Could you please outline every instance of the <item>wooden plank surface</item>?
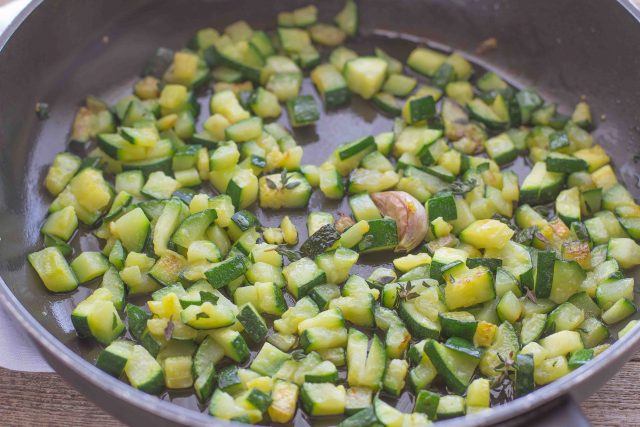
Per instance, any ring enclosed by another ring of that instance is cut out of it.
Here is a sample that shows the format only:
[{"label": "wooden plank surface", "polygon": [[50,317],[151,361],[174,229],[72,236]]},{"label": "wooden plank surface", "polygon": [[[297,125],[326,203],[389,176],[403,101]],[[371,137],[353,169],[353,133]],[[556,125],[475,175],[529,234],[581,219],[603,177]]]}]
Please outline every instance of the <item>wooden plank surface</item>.
[{"label": "wooden plank surface", "polygon": [[[103,427],[122,426],[119,422],[98,408],[65,383],[58,374],[48,373],[44,374],[15,372],[0,368],[0,425],[7,426],[73,426],[96,425]],[[581,405],[595,427],[623,426],[628,427],[640,426],[640,356],[633,358],[608,384]]]}]

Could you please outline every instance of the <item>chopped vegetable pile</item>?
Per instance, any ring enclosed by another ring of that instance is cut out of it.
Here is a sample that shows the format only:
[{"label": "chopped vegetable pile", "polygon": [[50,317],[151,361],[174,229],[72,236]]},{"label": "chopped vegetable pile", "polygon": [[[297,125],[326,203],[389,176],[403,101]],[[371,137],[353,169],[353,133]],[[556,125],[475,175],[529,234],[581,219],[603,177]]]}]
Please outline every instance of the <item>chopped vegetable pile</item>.
[{"label": "chopped vegetable pile", "polygon": [[[531,89],[517,90],[492,71],[480,73],[458,52],[447,54],[420,45],[402,62],[381,50],[357,53],[342,44],[358,34],[357,4],[349,0],[332,23],[319,23],[315,5],[279,14],[276,32],[256,31],[244,20],[231,24],[221,33],[209,27],[198,31],[185,49],[174,52],[160,47],[129,95],[112,105],[90,96],[75,116],[69,150],[56,156],[44,182],[54,199],[42,228],[45,248],[27,257],[49,291],[63,293],[100,283],[71,313],[78,336],[103,347],[95,365],[143,392],[158,394],[174,389],[191,389],[212,416],[249,423],[289,423],[300,408],[309,417],[344,416],[339,426],[421,426],[437,420],[473,413],[526,394],[581,367],[609,347],[611,328],[635,314],[634,281],[623,271],[640,264],[640,208],[617,179],[605,150],[593,140],[590,106],[582,100],[567,117]],[[368,100],[384,114],[397,117],[392,131],[342,144],[321,165],[301,164],[303,149],[288,130],[275,122],[285,105],[291,127],[314,126],[321,114],[313,96],[300,94],[307,71],[326,108],[348,108],[353,96]],[[312,193],[336,201],[348,197],[351,215],[307,209]],[[372,270],[366,278],[349,272],[372,251],[386,254],[390,263]],[[281,208],[307,211],[307,239],[288,216],[277,214]],[[70,244],[81,235],[100,238],[102,250],[78,252]],[[415,406],[408,414],[394,407],[402,393],[410,393]],[[267,228],[254,213],[256,204],[280,224]],[[211,87],[210,115],[200,112],[197,100]],[[509,167],[516,161],[532,166],[522,179]],[[637,323],[633,319],[617,334],[620,338]]]}]

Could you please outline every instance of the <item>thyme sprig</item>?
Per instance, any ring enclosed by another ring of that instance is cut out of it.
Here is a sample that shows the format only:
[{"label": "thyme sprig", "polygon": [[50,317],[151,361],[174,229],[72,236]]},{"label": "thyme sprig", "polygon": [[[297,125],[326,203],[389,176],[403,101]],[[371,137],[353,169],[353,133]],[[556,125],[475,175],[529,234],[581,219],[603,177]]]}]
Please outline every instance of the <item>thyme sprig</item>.
[{"label": "thyme sprig", "polygon": [[291,180],[293,176],[289,176],[286,167],[281,171],[280,178],[280,185],[279,185],[269,177],[266,177],[266,183],[270,190],[282,190],[286,189],[290,190],[295,188],[300,185],[301,181],[293,181]]},{"label": "thyme sprig", "polygon": [[419,293],[418,293],[413,290],[417,287],[410,281],[409,281],[404,284],[400,284],[400,288],[398,291],[398,301],[408,301],[419,297]]},{"label": "thyme sprig", "polygon": [[505,380],[511,376],[511,374],[515,373],[515,363],[514,352],[512,351],[505,357],[498,353],[497,356],[500,359],[501,363],[496,366],[495,370],[499,372],[499,376],[495,378],[493,382],[493,386],[501,385]]}]

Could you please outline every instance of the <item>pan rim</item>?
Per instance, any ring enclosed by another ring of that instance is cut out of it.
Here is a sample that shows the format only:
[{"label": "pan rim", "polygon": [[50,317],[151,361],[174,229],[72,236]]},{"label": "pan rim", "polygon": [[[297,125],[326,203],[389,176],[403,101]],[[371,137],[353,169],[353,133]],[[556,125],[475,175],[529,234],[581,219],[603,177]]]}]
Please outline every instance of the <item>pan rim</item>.
[{"label": "pan rim", "polygon": [[[53,335],[29,313],[0,276],[0,302],[12,317],[26,330],[30,337],[38,346],[40,351],[45,350],[47,359],[53,359],[93,386],[101,389],[112,398],[123,400],[128,404],[172,422],[188,425],[213,425],[224,423],[228,425],[243,426],[244,424],[216,419],[206,414],[173,404],[142,392],[100,370],[65,345]],[[640,343],[640,328],[634,328],[621,340],[617,341],[601,356],[588,363],[589,369],[579,369],[554,382],[527,395],[507,403],[476,414],[470,417],[458,418],[437,423],[444,427],[455,426],[483,426],[514,419],[555,400],[571,395],[572,389],[604,371],[629,359]],[[17,16],[0,36],[0,54],[30,14],[42,4],[45,0],[32,0]],[[630,0],[617,0],[618,4],[625,8],[640,23],[640,10],[632,4]],[[613,372],[606,376],[611,379]]]}]

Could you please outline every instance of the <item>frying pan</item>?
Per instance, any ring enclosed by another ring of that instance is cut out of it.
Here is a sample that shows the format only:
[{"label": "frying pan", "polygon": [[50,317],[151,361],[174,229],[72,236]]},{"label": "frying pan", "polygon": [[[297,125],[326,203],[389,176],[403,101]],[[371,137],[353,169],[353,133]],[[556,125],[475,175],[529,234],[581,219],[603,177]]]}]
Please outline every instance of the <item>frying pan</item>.
[{"label": "frying pan", "polygon": [[[68,314],[91,290],[84,287],[72,295],[50,295],[26,264],[26,255],[40,247],[39,228],[50,200],[40,184],[56,152],[65,150],[70,124],[80,101],[88,94],[100,95],[111,102],[126,93],[146,60],[159,45],[178,49],[196,29],[207,26],[221,28],[238,19],[245,19],[256,28],[273,28],[277,13],[309,2],[290,0],[34,0],[0,39],[0,272],[0,300],[24,328],[53,367],[88,397],[123,421],[133,425],[227,425],[195,410],[193,401],[174,393],[163,400],[139,392],[93,367],[98,346],[76,339]],[[595,136],[611,156],[620,178],[636,198],[640,196],[633,156],[638,150],[640,98],[640,17],[630,3],[605,0],[536,0],[361,0],[361,33],[369,35],[358,48],[370,48],[371,39],[404,61],[411,45],[406,38],[462,50],[478,65],[498,71],[517,86],[535,86],[548,101],[557,102],[565,113],[584,94],[597,114],[598,128]],[[524,397],[468,418],[449,420],[441,425],[553,425],[574,426],[589,425],[575,402],[585,398],[609,379],[639,346],[640,328],[635,329],[594,361],[563,378]],[[356,99],[351,109],[326,113],[316,129],[296,132],[295,139],[305,146],[305,161],[318,164],[339,143],[390,129],[390,122]],[[322,1],[320,18],[329,19],[341,6],[341,1]],[[34,113],[35,102],[48,102],[52,111],[49,120],[39,121]],[[490,37],[498,39],[498,48],[480,55],[474,52],[480,42]],[[77,244],[82,251],[97,247],[92,239],[81,239]],[[313,200],[314,208],[331,208]],[[270,216],[262,214],[263,221],[269,224]]]}]

